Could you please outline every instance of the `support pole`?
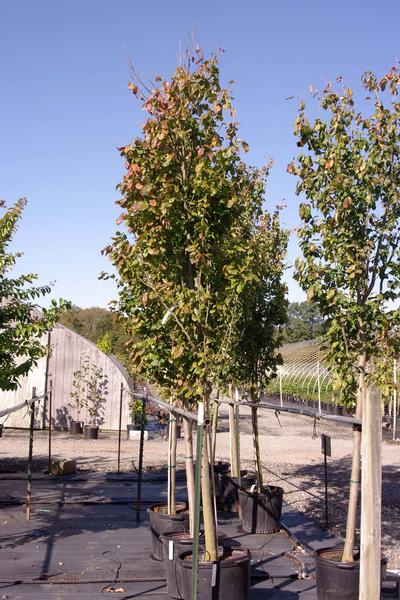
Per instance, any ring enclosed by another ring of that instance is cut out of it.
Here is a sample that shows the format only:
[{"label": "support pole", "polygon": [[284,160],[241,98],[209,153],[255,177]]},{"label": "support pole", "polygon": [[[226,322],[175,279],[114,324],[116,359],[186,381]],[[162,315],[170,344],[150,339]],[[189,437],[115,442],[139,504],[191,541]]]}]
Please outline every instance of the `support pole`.
[{"label": "support pole", "polygon": [[235,408],[235,405],[232,403],[228,405],[229,421],[229,432],[230,450],[230,454],[231,474],[232,478],[238,478],[238,468],[237,457],[238,457],[236,444],[237,440],[236,431]]},{"label": "support pole", "polygon": [[368,388],[365,395],[365,403],[362,408],[362,442],[361,449],[362,453],[361,502],[361,520],[360,535],[361,541],[360,564],[360,583],[359,600],[379,600],[381,593],[381,494],[382,478],[381,467],[382,437],[381,399],[379,391]]},{"label": "support pole", "polygon": [[236,448],[237,456],[236,460],[237,464],[237,481],[239,488],[241,485],[241,473],[240,450],[240,416],[239,391],[236,387],[235,390],[235,424],[236,444]]},{"label": "support pole", "polygon": [[50,380],[50,390],[48,394],[48,450],[48,472],[51,473],[52,450],[52,380]]},{"label": "support pole", "polygon": [[137,488],[136,516],[136,523],[138,524],[140,521],[141,499],[142,487],[143,465],[144,434],[144,427],[146,402],[147,398],[143,397],[143,408],[141,418],[140,438],[139,451],[138,479]]},{"label": "support pole", "polygon": [[317,365],[317,376],[318,394],[318,412],[321,413],[321,399],[320,380],[320,364],[318,360]]},{"label": "support pole", "polygon": [[196,456],[195,477],[195,499],[194,520],[193,543],[192,566],[192,581],[191,600],[197,600],[198,576],[198,565],[199,543],[200,515],[201,483],[201,468],[203,449],[204,410],[204,405],[201,401],[198,406],[197,446]]},{"label": "support pole", "polygon": [[[30,520],[31,511],[32,489],[32,469],[33,447],[33,441],[34,419],[35,403],[34,401],[29,405],[30,423],[29,444],[28,457],[27,480],[26,510],[26,520]],[[36,399],[36,389],[34,386],[32,389],[32,400]]]},{"label": "support pole", "polygon": [[283,395],[282,378],[282,368],[283,367],[279,366],[279,379],[280,397],[280,405],[282,408],[283,404]]},{"label": "support pole", "polygon": [[122,411],[123,393],[124,389],[123,384],[121,381],[120,392],[119,414],[119,420],[118,441],[118,447],[117,468],[117,473],[120,474],[120,466],[121,444],[121,437],[122,415]]},{"label": "support pole", "polygon": [[325,526],[327,530],[329,526],[328,497],[328,474],[327,459],[327,455],[328,454],[324,453],[324,463],[325,493]]},{"label": "support pole", "polygon": [[396,439],[397,417],[397,362],[395,358],[394,360],[393,381],[394,382],[393,395],[393,441],[397,440]]}]

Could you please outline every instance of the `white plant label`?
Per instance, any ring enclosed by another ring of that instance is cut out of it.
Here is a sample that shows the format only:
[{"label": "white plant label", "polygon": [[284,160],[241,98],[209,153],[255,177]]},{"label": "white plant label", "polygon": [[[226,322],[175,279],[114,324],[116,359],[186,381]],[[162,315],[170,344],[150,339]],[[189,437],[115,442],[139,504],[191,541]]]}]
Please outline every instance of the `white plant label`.
[{"label": "white plant label", "polygon": [[169,540],[168,549],[169,552],[168,553],[169,560],[173,560],[174,558],[174,542],[171,540]]},{"label": "white plant label", "polygon": [[217,563],[214,563],[212,568],[212,572],[211,587],[215,587],[216,583],[217,575]]},{"label": "white plant label", "polygon": [[204,425],[204,404],[203,402],[199,402],[198,407],[198,425]]}]

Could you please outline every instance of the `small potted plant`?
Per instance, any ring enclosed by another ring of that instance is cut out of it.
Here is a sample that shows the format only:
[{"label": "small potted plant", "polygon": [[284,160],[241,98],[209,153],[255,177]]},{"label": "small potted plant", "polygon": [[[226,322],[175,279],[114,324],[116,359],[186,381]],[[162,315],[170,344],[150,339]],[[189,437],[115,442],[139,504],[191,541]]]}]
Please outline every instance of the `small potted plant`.
[{"label": "small potted plant", "polygon": [[86,365],[85,360],[81,361],[81,368],[73,372],[73,380],[72,384],[73,390],[70,395],[72,402],[68,405],[76,411],[76,420],[71,420],[70,425],[70,433],[74,435],[79,435],[83,433],[83,429],[84,423],[81,419],[81,412],[86,406]]},{"label": "small potted plant", "polygon": [[137,397],[135,398],[131,398],[129,405],[131,419],[131,423],[127,424],[127,439],[133,439],[132,431],[139,431],[141,427],[142,421],[144,425],[147,423],[147,418],[146,413],[144,407],[144,403],[143,398]]},{"label": "small potted plant", "polygon": [[104,405],[106,401],[108,381],[106,376],[101,368],[91,363],[89,363],[86,382],[86,406],[91,419],[91,424],[84,427],[84,437],[87,439],[98,439],[99,425],[102,420],[102,415],[104,411]]}]

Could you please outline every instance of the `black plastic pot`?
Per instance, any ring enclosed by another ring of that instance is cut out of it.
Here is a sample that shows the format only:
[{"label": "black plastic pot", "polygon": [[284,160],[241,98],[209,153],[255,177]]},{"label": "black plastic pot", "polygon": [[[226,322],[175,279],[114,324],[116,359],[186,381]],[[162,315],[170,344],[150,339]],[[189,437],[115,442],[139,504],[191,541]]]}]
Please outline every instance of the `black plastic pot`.
[{"label": "black plastic pot", "polygon": [[[217,509],[222,511],[231,512],[236,512],[238,509],[238,494],[239,486],[236,478],[232,478],[230,471],[226,473],[218,474],[217,479],[218,485],[216,485],[216,495]],[[246,470],[241,470],[241,487],[247,488],[253,485],[256,481],[256,474],[253,472],[249,472]]]},{"label": "black plastic pot", "polygon": [[[360,571],[359,554],[357,550],[354,555],[354,563],[348,563],[340,562],[344,548],[323,548],[315,552],[317,600],[349,600],[358,600],[359,596],[359,577]],[[387,563],[387,558],[382,555],[381,566],[381,582],[384,577]]]},{"label": "black plastic pot", "polygon": [[100,427],[96,426],[85,425],[84,428],[84,438],[87,439],[98,439],[99,428]]},{"label": "black plastic pot", "polygon": [[183,533],[188,531],[189,527],[189,514],[186,512],[188,507],[186,503],[176,503],[176,515],[167,515],[168,506],[157,504],[150,506],[147,510],[149,516],[152,539],[152,558],[159,561],[163,561],[163,544],[160,538],[161,535],[167,533],[178,532]]},{"label": "black plastic pot", "polygon": [[83,432],[83,422],[81,421],[71,421],[70,424],[70,433],[74,435],[81,435]]},{"label": "black plastic pot", "polygon": [[[167,589],[168,595],[174,598],[183,599],[183,586],[177,566],[177,559],[180,554],[193,551],[193,539],[189,533],[172,532],[161,535],[160,538],[163,544],[163,551],[164,563],[166,571],[167,585]],[[226,537],[224,534],[219,534],[218,542],[222,552]],[[204,550],[205,540],[204,535],[199,535],[199,545],[200,549]]]},{"label": "black plastic pot", "polygon": [[283,489],[275,486],[270,486],[265,488],[263,493],[251,492],[249,488],[245,489],[239,489],[238,493],[242,519],[242,528],[247,533],[271,533],[279,531],[281,527],[281,520],[283,493]]},{"label": "black plastic pot", "polygon": [[[200,560],[204,557],[199,556],[198,581],[198,596],[199,600],[213,600],[217,598],[220,600],[247,600],[250,587],[250,557],[247,550],[230,550],[222,555],[217,561],[213,562]],[[191,599],[192,579],[192,552],[185,552],[177,557],[177,570],[178,576],[182,582],[183,594],[184,599]]]}]

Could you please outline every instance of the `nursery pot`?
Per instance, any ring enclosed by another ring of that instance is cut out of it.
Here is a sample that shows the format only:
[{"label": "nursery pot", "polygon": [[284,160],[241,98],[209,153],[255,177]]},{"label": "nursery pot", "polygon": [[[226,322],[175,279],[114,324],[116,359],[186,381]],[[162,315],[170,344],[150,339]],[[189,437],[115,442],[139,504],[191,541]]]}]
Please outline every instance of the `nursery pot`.
[{"label": "nursery pot", "polygon": [[251,488],[247,488],[239,489],[238,494],[242,517],[242,527],[245,532],[250,533],[271,533],[279,531],[281,527],[281,518],[283,494],[283,489],[276,486],[265,487],[262,493],[255,492],[250,491]]},{"label": "nursery pot", "polygon": [[189,530],[189,514],[186,512],[188,507],[187,503],[180,502],[182,503],[176,503],[176,515],[167,515],[168,507],[165,505],[156,504],[151,506],[147,509],[149,516],[152,539],[152,558],[159,561],[163,561],[163,544],[160,538],[162,534],[173,532],[178,532],[183,533]]},{"label": "nursery pot", "polygon": [[[355,550],[354,557],[354,563],[349,563],[341,562],[342,558],[343,548],[323,548],[315,552],[317,599],[320,600],[353,600],[358,600],[359,596],[359,577],[360,573],[359,552]],[[382,554],[381,565],[381,582],[384,577],[387,563],[387,558]]]},{"label": "nursery pot", "polygon": [[141,427],[142,426],[138,425],[131,423],[132,424],[127,424],[127,438],[128,440],[131,439],[131,432],[134,431],[140,431]]},{"label": "nursery pot", "polygon": [[[227,473],[218,474],[218,487],[216,484],[216,495],[217,509],[222,511],[235,512],[238,510],[238,494],[239,486],[236,478],[233,478],[229,470]],[[249,472],[246,470],[241,470],[241,486],[246,488],[252,486],[256,481],[256,474],[253,472]]]},{"label": "nursery pot", "polygon": [[[247,600],[250,587],[250,557],[247,550],[225,550],[217,560],[213,562],[203,560],[203,554],[199,555],[198,572],[198,596],[199,600],[213,600],[217,598],[220,600]],[[178,576],[182,582],[183,596],[186,600],[191,598],[192,580],[192,552],[185,552],[178,556],[177,563],[177,570]]]},{"label": "nursery pot", "polygon": [[83,432],[83,422],[81,421],[71,421],[70,424],[70,433],[74,435],[81,435]]},{"label": "nursery pot", "polygon": [[96,426],[85,425],[84,428],[84,438],[87,439],[98,439],[99,428],[100,427]]},{"label": "nursery pot", "polygon": [[[183,593],[183,586],[177,566],[177,559],[179,555],[185,552],[193,552],[193,539],[188,531],[185,533],[177,532],[162,534],[160,538],[163,544],[163,553],[167,582],[167,591],[169,596],[180,599],[184,598]],[[199,540],[199,546],[202,551],[204,549],[205,541],[204,535],[200,533]],[[219,533],[218,538],[219,546],[222,546],[226,536]]]}]

